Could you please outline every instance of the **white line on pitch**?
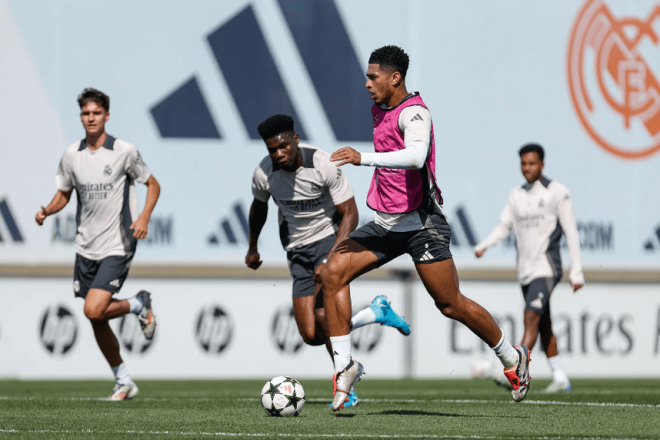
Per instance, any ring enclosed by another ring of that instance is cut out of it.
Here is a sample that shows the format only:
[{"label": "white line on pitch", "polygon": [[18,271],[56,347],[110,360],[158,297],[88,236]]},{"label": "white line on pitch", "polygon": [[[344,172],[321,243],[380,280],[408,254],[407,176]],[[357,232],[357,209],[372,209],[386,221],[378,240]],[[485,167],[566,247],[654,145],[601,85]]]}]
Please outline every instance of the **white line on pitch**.
[{"label": "white line on pitch", "polygon": [[[339,437],[354,438],[408,438],[431,439],[504,439],[509,437],[488,436],[474,435],[435,435],[431,434],[427,435],[422,434],[418,435],[403,434],[401,435],[394,434],[390,435],[384,434],[342,434],[338,433],[330,434],[305,434],[287,433],[273,434],[267,433],[195,432],[157,431],[135,431],[131,430],[123,431],[108,431],[80,430],[30,430],[0,429],[0,433],[15,434],[29,433],[54,434],[119,434],[128,435],[132,434],[141,435],[194,436],[216,436],[239,437],[276,437],[317,438]],[[573,437],[565,437],[571,440],[599,440],[604,439],[600,437],[579,438]],[[536,440],[558,440],[562,437],[527,437]],[[636,440],[620,438],[619,440]]]},{"label": "white line on pitch", "polygon": [[[0,400],[28,400],[32,401],[47,400],[74,401],[107,401],[107,398],[101,397],[96,398],[94,397],[37,397],[15,396],[0,396]],[[178,398],[161,398],[147,397],[145,398],[136,398],[136,400],[145,401],[171,401],[178,400],[201,401],[210,401],[210,398],[188,398],[184,397]]]},{"label": "white line on pitch", "polygon": [[[430,400],[410,399],[364,399],[360,398],[360,402],[385,403],[461,403],[472,404],[474,403],[489,404],[497,403],[514,404],[517,403],[513,401],[462,399],[434,399]],[[603,402],[576,402],[554,401],[528,400],[519,403],[528,404],[553,405],[579,406],[615,407],[650,408],[660,408],[660,405],[644,404],[615,403]],[[306,401],[318,403],[329,402],[329,399],[315,398],[311,398]],[[252,398],[247,398],[243,399],[237,399],[243,401],[257,401],[260,399]]]}]

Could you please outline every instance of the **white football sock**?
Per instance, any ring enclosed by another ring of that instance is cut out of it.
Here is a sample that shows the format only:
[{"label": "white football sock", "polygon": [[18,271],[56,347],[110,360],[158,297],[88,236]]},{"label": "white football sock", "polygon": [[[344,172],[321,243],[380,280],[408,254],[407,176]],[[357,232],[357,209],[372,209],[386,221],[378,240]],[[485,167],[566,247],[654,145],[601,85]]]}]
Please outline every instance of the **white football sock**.
[{"label": "white football sock", "polygon": [[562,382],[567,382],[568,378],[565,372],[563,371],[561,363],[561,359],[559,355],[555,355],[555,356],[547,358],[549,363],[553,374],[553,381]]},{"label": "white football sock", "polygon": [[130,308],[130,312],[135,314],[139,314],[141,311],[143,307],[143,303],[139,300],[137,296],[133,296],[135,297],[128,298],[127,301],[129,302]]},{"label": "white football sock", "polygon": [[122,362],[119,366],[113,367],[112,366],[112,370],[115,376],[116,381],[118,384],[127,385],[133,383],[133,382],[128,372],[126,365]]},{"label": "white football sock", "polygon": [[518,353],[509,342],[505,338],[502,330],[502,336],[499,342],[496,346],[492,348],[495,353],[502,363],[504,367],[508,367],[516,365],[519,361],[519,357]]},{"label": "white football sock", "polygon": [[356,313],[353,317],[351,321],[351,329],[354,330],[361,327],[365,325],[371,324],[376,322],[376,316],[374,312],[370,307],[366,307],[366,308]]},{"label": "white football sock", "polygon": [[350,334],[347,335],[334,337],[330,337],[330,339],[332,346],[334,358],[335,370],[337,372],[344,370],[348,365],[352,359],[351,354],[351,349]]}]

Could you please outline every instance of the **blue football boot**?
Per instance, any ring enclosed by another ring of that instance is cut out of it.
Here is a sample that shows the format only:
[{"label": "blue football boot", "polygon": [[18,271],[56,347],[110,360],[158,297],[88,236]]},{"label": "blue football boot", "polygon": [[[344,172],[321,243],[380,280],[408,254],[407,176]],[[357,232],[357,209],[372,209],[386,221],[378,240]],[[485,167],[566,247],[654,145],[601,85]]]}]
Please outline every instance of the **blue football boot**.
[{"label": "blue football boot", "polygon": [[403,317],[397,314],[391,307],[386,296],[378,295],[372,302],[370,306],[376,317],[376,321],[382,325],[388,326],[396,328],[399,332],[405,336],[410,335],[410,327]]}]

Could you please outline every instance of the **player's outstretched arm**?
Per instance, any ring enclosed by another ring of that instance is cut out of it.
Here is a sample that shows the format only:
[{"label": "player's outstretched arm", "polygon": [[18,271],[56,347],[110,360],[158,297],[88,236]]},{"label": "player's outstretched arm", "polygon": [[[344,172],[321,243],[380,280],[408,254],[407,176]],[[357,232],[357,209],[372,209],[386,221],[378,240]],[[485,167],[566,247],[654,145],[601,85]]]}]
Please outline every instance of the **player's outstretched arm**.
[{"label": "player's outstretched arm", "polygon": [[499,222],[491,232],[488,237],[474,247],[475,256],[480,259],[487,248],[494,246],[505,240],[509,235],[513,227],[514,212],[513,193],[509,197],[507,204],[501,213]]},{"label": "player's outstretched arm", "polygon": [[138,239],[145,239],[148,234],[148,228],[149,220],[160,194],[160,185],[153,175],[151,175],[145,184],[147,187],[147,193],[145,206],[142,212],[134,222],[130,225],[130,229],[134,230],[133,236]]},{"label": "player's outstretched arm", "polygon": [[41,210],[35,215],[35,219],[38,225],[42,226],[47,216],[52,215],[62,210],[68,203],[71,197],[72,191],[73,190],[67,191],[58,190],[58,191],[52,200],[47,207],[41,206]]},{"label": "player's outstretched arm", "polygon": [[258,239],[262,229],[266,221],[268,212],[268,202],[263,202],[255,198],[252,203],[249,214],[249,229],[250,235],[248,251],[245,258],[245,262],[248,267],[255,270],[259,268],[262,263],[258,250]]}]

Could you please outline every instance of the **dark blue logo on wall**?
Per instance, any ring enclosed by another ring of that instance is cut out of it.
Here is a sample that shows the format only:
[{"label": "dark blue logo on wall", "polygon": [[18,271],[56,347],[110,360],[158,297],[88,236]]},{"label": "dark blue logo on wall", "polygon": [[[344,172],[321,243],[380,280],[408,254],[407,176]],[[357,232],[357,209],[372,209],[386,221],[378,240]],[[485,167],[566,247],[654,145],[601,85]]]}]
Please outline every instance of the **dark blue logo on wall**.
[{"label": "dark blue logo on wall", "polygon": [[[372,141],[370,103],[364,88],[365,77],[339,12],[333,0],[277,0],[337,140],[342,141]],[[276,113],[290,114],[296,121],[296,130],[303,139],[307,138],[305,129],[302,125],[251,6],[247,7],[207,36],[207,40],[234,99],[245,127],[251,139],[260,139],[256,127],[261,121]],[[162,137],[169,138],[188,138],[221,139],[222,135],[209,109],[197,79],[194,75],[150,110]]]},{"label": "dark blue logo on wall", "polygon": [[654,234],[654,236],[653,236],[644,243],[644,249],[647,251],[654,251],[658,249],[660,249],[660,226],[659,226],[655,229]]},{"label": "dark blue logo on wall", "polygon": [[[233,207],[233,208],[229,215],[220,220],[219,225],[219,230],[213,232],[207,239],[208,244],[216,246],[223,242],[233,245],[237,245],[241,242],[247,243],[249,239],[249,228],[248,221],[243,208],[241,204],[237,202]],[[236,231],[238,230],[241,234],[240,236]]]},{"label": "dark blue logo on wall", "polygon": [[[13,242],[23,242],[24,240],[20,231],[17,223],[9,207],[8,202],[3,198],[0,202],[0,216],[4,222],[7,229]],[[0,234],[0,243],[4,241],[2,234]]]}]

